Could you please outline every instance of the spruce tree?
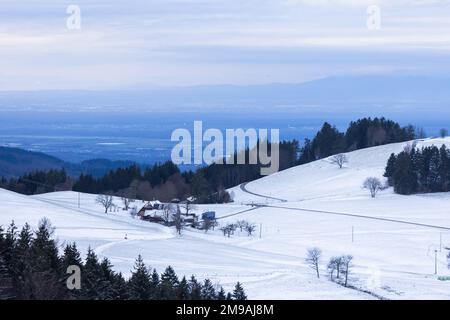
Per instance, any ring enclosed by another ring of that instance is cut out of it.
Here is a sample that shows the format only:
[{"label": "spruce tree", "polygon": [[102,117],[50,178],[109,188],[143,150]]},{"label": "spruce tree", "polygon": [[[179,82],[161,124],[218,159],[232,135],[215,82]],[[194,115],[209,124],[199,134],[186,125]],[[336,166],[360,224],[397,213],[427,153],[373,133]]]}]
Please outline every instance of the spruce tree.
[{"label": "spruce tree", "polygon": [[139,255],[135,263],[134,270],[130,279],[128,283],[130,299],[135,300],[147,300],[151,299],[152,295],[152,285],[149,272],[143,260],[141,255]]},{"label": "spruce tree", "polygon": [[178,286],[177,291],[177,299],[180,300],[188,300],[189,298],[189,285],[185,276],[184,275]]},{"label": "spruce tree", "polygon": [[396,168],[394,174],[394,189],[396,193],[407,195],[415,193],[417,189],[417,178],[414,172],[411,159],[409,154],[405,152],[399,153],[396,163]]},{"label": "spruce tree", "polygon": [[391,187],[393,184],[393,176],[395,171],[396,161],[397,159],[395,154],[393,152],[388,160],[384,175],[384,177],[388,178],[388,182]]},{"label": "spruce tree", "polygon": [[25,275],[32,273],[31,266],[32,261],[30,256],[30,252],[33,235],[30,226],[27,224],[25,224],[21,231],[13,249],[14,255],[10,264],[10,268],[17,294],[18,298],[26,297],[26,290],[27,292],[26,284],[24,280]]},{"label": "spruce tree", "polygon": [[100,276],[98,290],[98,298],[101,300],[112,300],[117,295],[114,291],[114,286],[113,286],[115,278],[115,274],[111,267],[113,267],[108,259],[104,258],[100,264]]},{"label": "spruce tree", "polygon": [[13,281],[11,276],[7,267],[7,265],[0,251],[0,300],[7,300],[14,299],[15,297],[14,292]]},{"label": "spruce tree", "polygon": [[79,266],[81,270],[83,266],[81,256],[77,248],[75,243],[71,244],[67,245],[64,250],[64,254],[62,258],[62,262],[63,270],[66,271],[68,267],[74,265]]},{"label": "spruce tree", "polygon": [[67,289],[65,285],[65,280],[62,273],[62,267],[56,243],[52,238],[53,230],[49,219],[43,219],[40,222],[37,230],[31,243],[30,252],[30,271],[24,275],[25,286],[30,299],[63,299],[67,297]]},{"label": "spruce tree", "polygon": [[159,292],[160,278],[158,273],[155,268],[153,271],[151,277],[151,285],[152,299],[154,300],[159,299],[160,294]]},{"label": "spruce tree", "polygon": [[190,299],[193,300],[201,300],[201,294],[202,286],[198,282],[194,275],[192,275],[190,281],[189,280],[190,295]]},{"label": "spruce tree", "polygon": [[114,300],[126,300],[130,299],[129,292],[126,280],[124,279],[122,273],[117,273],[119,274],[114,274],[113,278],[111,282],[112,283],[111,288],[112,292],[110,297]]},{"label": "spruce tree", "polygon": [[450,151],[445,147],[447,146],[443,145],[442,146],[439,150],[440,161],[439,174],[439,178],[440,188],[442,192],[446,192],[450,191]]},{"label": "spruce tree", "polygon": [[210,280],[208,279],[207,278],[204,282],[201,292],[201,296],[203,300],[215,300],[216,298],[216,293],[214,288]]},{"label": "spruce tree", "polygon": [[217,300],[226,300],[226,294],[224,289],[223,288],[222,286],[217,295]]},{"label": "spruce tree", "polygon": [[240,282],[239,281],[236,285],[234,291],[233,289],[233,293],[232,298],[235,300],[247,300],[247,295],[246,297],[245,292]]},{"label": "spruce tree", "polygon": [[440,161],[440,157],[439,152],[437,148],[433,148],[432,155],[430,159],[428,172],[427,183],[428,188],[429,192],[440,192],[441,190],[440,167],[441,166]]},{"label": "spruce tree", "polygon": [[100,264],[96,255],[92,249],[88,247],[88,250],[84,267],[82,274],[82,295],[84,299],[93,300],[98,300],[99,294],[98,289],[100,285],[102,273],[101,269]]},{"label": "spruce tree", "polygon": [[175,272],[171,266],[169,266],[161,276],[160,289],[160,298],[164,300],[169,300],[176,299],[176,293],[179,282],[178,278]]}]

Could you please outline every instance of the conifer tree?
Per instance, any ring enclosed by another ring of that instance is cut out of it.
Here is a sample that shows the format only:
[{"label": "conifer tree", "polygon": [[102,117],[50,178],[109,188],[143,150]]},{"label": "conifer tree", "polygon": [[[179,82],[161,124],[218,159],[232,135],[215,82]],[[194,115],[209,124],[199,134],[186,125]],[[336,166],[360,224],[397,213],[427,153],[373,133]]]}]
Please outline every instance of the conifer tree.
[{"label": "conifer tree", "polygon": [[177,276],[175,272],[171,266],[169,266],[161,276],[160,289],[160,298],[164,300],[171,300],[176,298],[176,291],[179,284],[179,281]]},{"label": "conifer tree", "polygon": [[128,283],[130,299],[135,300],[147,300],[151,299],[152,295],[152,285],[149,272],[145,264],[141,255],[139,255],[135,263],[134,270],[130,279]]},{"label": "conifer tree", "polygon": [[11,276],[7,267],[7,265],[0,251],[0,300],[7,300],[14,299],[15,297],[14,292],[13,281]]},{"label": "conifer tree", "polygon": [[97,256],[94,251],[90,248],[88,248],[86,259],[82,274],[82,294],[84,299],[93,300],[98,300],[99,294],[98,289],[101,282],[101,278],[102,274],[100,264],[98,260]]},{"label": "conifer tree", "polygon": [[177,291],[177,299],[180,300],[187,300],[190,298],[189,293],[189,285],[185,276],[184,275],[178,286]]},{"label": "conifer tree", "polygon": [[202,299],[205,300],[213,300],[217,299],[215,290],[210,280],[208,279],[207,278],[204,282],[201,292]]},{"label": "conifer tree", "polygon": [[112,290],[111,298],[114,300],[126,300],[130,299],[129,291],[128,288],[127,283],[122,274],[118,273],[119,274],[114,274],[112,282],[111,290]]},{"label": "conifer tree", "polygon": [[388,182],[391,187],[393,184],[393,178],[392,180],[395,170],[396,160],[396,156],[393,152],[388,160],[384,175],[384,177],[388,178]]},{"label": "conifer tree", "polygon": [[79,266],[81,270],[83,266],[81,256],[77,248],[75,243],[71,243],[73,244],[69,244],[65,247],[64,252],[62,259],[63,270],[66,271],[68,267],[74,265]]},{"label": "conifer tree", "polygon": [[159,297],[159,292],[160,278],[158,272],[154,268],[153,271],[151,275],[151,285],[152,299],[158,299]]},{"label": "conifer tree", "polygon": [[194,275],[192,275],[190,281],[189,280],[190,294],[190,299],[193,300],[201,300],[201,283],[200,285]]},{"label": "conifer tree", "polygon": [[239,281],[236,285],[234,291],[233,289],[233,293],[232,298],[235,300],[247,300],[247,295],[246,297],[245,292],[240,282]]},{"label": "conifer tree", "polygon": [[217,295],[217,300],[226,300],[226,294],[224,289],[223,288],[222,286]]}]

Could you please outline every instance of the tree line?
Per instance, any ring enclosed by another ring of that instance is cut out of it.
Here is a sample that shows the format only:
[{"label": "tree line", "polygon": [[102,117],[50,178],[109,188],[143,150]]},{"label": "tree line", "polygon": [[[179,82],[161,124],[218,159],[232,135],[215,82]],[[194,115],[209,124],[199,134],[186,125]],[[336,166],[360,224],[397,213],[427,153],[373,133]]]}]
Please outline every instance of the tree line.
[{"label": "tree line", "polygon": [[421,193],[450,192],[450,151],[444,144],[440,148],[433,146],[418,149],[414,146],[409,146],[403,151],[397,155],[392,153],[388,160],[384,176],[388,179],[388,184],[393,187],[396,193],[406,195]]},{"label": "tree line", "polygon": [[421,130],[410,125],[402,127],[394,121],[383,118],[373,118],[368,117],[356,121],[352,121],[345,132],[341,132],[334,126],[326,122],[321,129],[312,140],[306,139],[300,153],[298,164],[304,164],[338,154],[366,148],[387,144],[412,140],[416,138]]},{"label": "tree line", "polygon": [[[108,194],[142,200],[151,200],[156,199],[167,202],[175,198],[183,200],[193,195],[197,203],[222,203],[232,201],[232,196],[225,190],[231,187],[261,178],[261,163],[249,164],[250,153],[255,151],[248,148],[244,150],[237,150],[234,154],[234,165],[223,161],[224,164],[212,164],[193,171],[182,172],[179,167],[169,161],[143,169],[136,165],[112,170],[102,177],[96,178],[91,175],[82,174],[77,178],[72,178],[67,175],[64,170],[51,170],[47,172],[35,172],[17,179],[0,179],[0,187],[24,194],[32,194],[62,190],[72,190],[80,192],[99,194]],[[333,155],[358,149],[391,143],[412,140],[419,135],[420,131],[411,126],[402,127],[396,122],[382,118],[364,118],[350,123],[345,133],[340,131],[334,126],[326,122],[312,140],[306,139],[301,149],[297,140],[279,142],[279,169],[284,170],[297,165],[311,162]],[[238,156],[243,154],[246,160],[246,164],[237,164]]]},{"label": "tree line", "polygon": [[[145,264],[141,255],[137,258],[130,278],[126,279],[119,273],[113,271],[110,261],[106,258],[100,260],[93,250],[89,249],[85,260],[83,261],[75,243],[69,244],[65,247],[63,254],[59,255],[57,243],[52,237],[53,229],[48,219],[43,219],[34,233],[27,223],[19,232],[13,222],[5,231],[0,226],[0,300],[12,299],[39,300],[63,300],[67,299],[80,300],[247,300],[243,286],[238,282],[233,291],[228,293],[221,287],[217,287],[208,279],[202,282],[198,281],[195,276],[179,278],[172,267],[168,267],[161,275],[155,270],[150,270]],[[79,289],[71,290],[67,285],[70,275],[66,271],[73,266],[78,266],[81,276]]]}]

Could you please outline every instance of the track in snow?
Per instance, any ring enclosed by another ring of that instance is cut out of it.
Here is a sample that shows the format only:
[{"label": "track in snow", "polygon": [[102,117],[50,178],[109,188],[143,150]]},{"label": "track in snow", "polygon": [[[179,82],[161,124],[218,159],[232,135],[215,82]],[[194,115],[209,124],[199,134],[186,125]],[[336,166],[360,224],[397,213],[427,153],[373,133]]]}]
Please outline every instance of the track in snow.
[{"label": "track in snow", "polygon": [[252,195],[268,199],[271,199],[276,200],[282,202],[287,202],[287,200],[279,198],[268,196],[260,194],[255,193],[248,190],[246,187],[249,182],[247,182],[240,185],[240,189],[245,192]]},{"label": "track in snow", "polygon": [[[450,231],[450,227],[435,225],[426,224],[394,219],[378,217],[366,216],[366,215],[346,213],[330,211],[319,210],[298,208],[292,207],[277,206],[271,205],[260,205],[253,209],[255,210],[264,207],[292,210],[297,211],[319,213],[328,214],[358,218],[375,220],[388,222],[397,223],[430,228],[443,230]],[[247,182],[240,185],[241,190],[249,194],[265,198],[272,199],[283,202],[289,202],[285,199],[283,199],[259,194],[249,191],[246,187],[249,182]],[[244,213],[251,210],[247,210],[236,214]]]},{"label": "track in snow", "polygon": [[322,210],[306,209],[292,207],[288,207],[268,205],[260,206],[262,207],[266,207],[290,210],[308,212],[319,213],[344,216],[358,218],[375,220],[388,222],[404,224],[417,226],[438,229],[443,230],[450,231],[450,227],[446,227],[442,226],[426,224],[406,221],[379,217],[375,217],[357,214],[344,213],[340,212],[326,211]]}]

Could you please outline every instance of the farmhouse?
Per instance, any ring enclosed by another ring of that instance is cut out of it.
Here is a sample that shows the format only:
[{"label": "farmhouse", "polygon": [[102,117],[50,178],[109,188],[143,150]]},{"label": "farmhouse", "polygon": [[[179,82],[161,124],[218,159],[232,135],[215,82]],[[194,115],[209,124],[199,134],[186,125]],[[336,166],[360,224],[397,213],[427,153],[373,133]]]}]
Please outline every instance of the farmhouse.
[{"label": "farmhouse", "polygon": [[138,216],[143,220],[156,223],[159,223],[171,226],[173,225],[176,218],[179,215],[183,222],[184,226],[194,226],[198,223],[198,218],[197,214],[191,212],[187,213],[179,199],[174,199],[169,203],[162,203],[159,201],[151,201],[146,204],[142,208],[138,213]]}]

